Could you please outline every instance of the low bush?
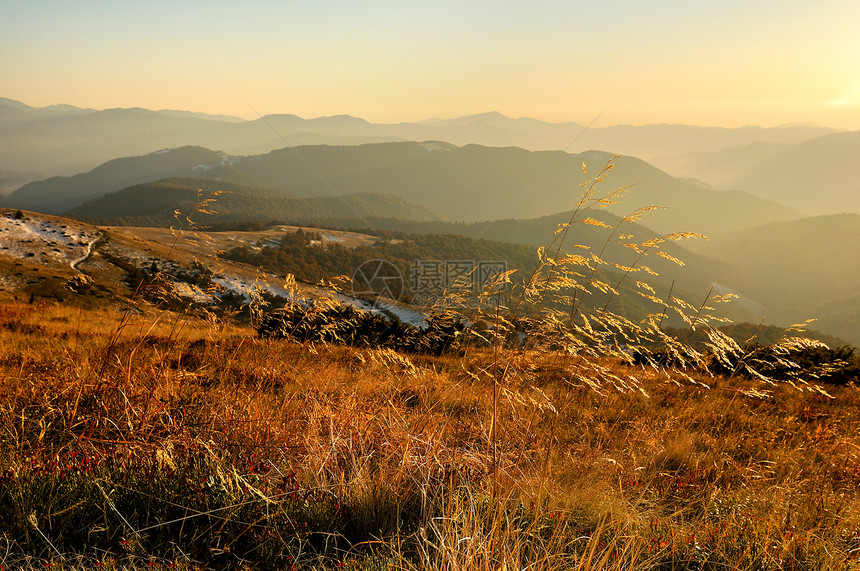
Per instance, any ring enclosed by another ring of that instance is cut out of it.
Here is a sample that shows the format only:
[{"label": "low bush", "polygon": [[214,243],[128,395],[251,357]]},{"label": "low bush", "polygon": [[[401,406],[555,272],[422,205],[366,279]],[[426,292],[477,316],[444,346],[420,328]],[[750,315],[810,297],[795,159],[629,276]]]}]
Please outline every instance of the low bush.
[{"label": "low bush", "polygon": [[467,324],[463,319],[452,313],[433,314],[428,317],[424,327],[419,328],[402,322],[395,317],[374,311],[361,311],[349,305],[335,305],[323,303],[308,302],[307,304],[293,303],[264,316],[256,328],[258,335],[271,338],[288,338],[303,343],[309,342],[316,343],[339,344],[361,347],[387,348],[414,353],[437,356],[460,349]]}]

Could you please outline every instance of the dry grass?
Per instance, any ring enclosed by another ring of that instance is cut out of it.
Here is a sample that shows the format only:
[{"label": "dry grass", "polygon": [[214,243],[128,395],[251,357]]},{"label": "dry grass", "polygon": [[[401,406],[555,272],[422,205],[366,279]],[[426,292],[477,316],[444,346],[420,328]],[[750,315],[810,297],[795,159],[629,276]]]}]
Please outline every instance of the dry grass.
[{"label": "dry grass", "polygon": [[[755,370],[764,360],[744,354],[736,343],[706,326],[718,319],[712,294],[698,305],[670,295],[662,301],[645,282],[647,254],[661,255],[660,245],[677,234],[636,244],[622,227],[648,213],[642,208],[609,230],[607,241],[620,240],[638,255],[632,266],[621,266],[564,244],[573,224],[595,224],[587,212],[616,202],[625,189],[601,195],[596,190],[612,163],[585,186],[568,224],[562,225],[512,305],[486,314],[488,347],[459,346],[457,355],[406,355],[387,348],[357,348],[258,338],[250,328],[139,305],[120,310],[0,301],[0,535],[0,568],[73,568],[446,569],[707,570],[855,569],[860,551],[860,417],[858,388],[851,382],[822,390],[786,360],[805,341],[789,340],[770,353],[790,374],[783,384]],[[711,334],[711,357],[663,334],[660,325],[669,311]],[[655,303],[655,312],[638,325],[609,310],[627,280],[635,282],[635,293]],[[652,367],[634,368],[629,344],[660,343],[672,368],[659,368],[659,353],[641,353]],[[583,304],[584,297],[600,294],[601,304]]]},{"label": "dry grass", "polygon": [[464,356],[412,357],[387,350],[303,345],[255,338],[251,331],[147,311],[130,319],[118,313],[4,302],[0,307],[0,368],[4,398],[0,408],[0,468],[1,564],[6,568],[51,564],[58,568],[121,567],[305,568],[410,569],[852,569],[860,550],[858,488],[860,477],[858,390],[852,385],[828,388],[834,398],[778,385],[754,399],[743,394],[761,386],[737,379],[696,377],[703,385],[666,383],[665,373],[638,369],[608,358],[598,364],[617,378],[636,377],[638,390],[623,391],[571,385],[576,362],[536,352],[471,350]]}]

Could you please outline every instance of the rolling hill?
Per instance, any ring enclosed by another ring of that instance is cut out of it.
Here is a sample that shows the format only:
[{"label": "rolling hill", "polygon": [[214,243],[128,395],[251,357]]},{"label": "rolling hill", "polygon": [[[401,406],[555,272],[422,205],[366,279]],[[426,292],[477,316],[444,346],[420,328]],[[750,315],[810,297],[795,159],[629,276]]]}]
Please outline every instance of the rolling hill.
[{"label": "rolling hill", "polygon": [[856,262],[860,257],[860,214],[840,214],[769,224],[719,237],[702,248],[703,252],[728,264],[728,271],[723,278],[725,283],[756,298],[765,305],[768,322],[783,324],[797,323],[813,318],[817,320],[812,327],[841,337],[855,344],[860,344],[860,296],[857,292],[857,285],[860,281],[860,267]]},{"label": "rolling hill", "polygon": [[[389,231],[413,234],[460,236],[473,240],[484,240],[528,246],[530,252],[550,242],[558,226],[570,220],[570,213],[559,213],[534,219],[512,219],[467,223],[443,221],[427,209],[389,195],[360,194],[335,197],[298,198],[284,191],[246,187],[202,179],[176,178],[138,185],[98,198],[70,211],[67,215],[92,223],[104,225],[155,226],[177,226],[183,222],[175,218],[174,212],[191,213],[202,196],[197,191],[222,191],[208,207],[216,213],[204,215],[197,213],[191,216],[199,227],[231,222],[258,221],[347,229],[372,234]],[[659,248],[686,263],[682,267],[653,253],[642,258],[618,239],[621,234],[629,236],[624,242],[645,242],[659,237],[657,233],[640,224],[622,221],[617,215],[599,209],[582,214],[603,221],[610,229],[576,222],[571,229],[563,251],[581,253],[583,247],[609,261],[625,266],[648,266],[660,275],[647,279],[662,297],[667,295],[674,282],[675,294],[694,303],[701,301],[714,283],[721,292],[725,264],[688,250],[685,242],[666,241]],[[757,320],[761,306],[757,301],[742,296],[729,313],[734,319]]]},{"label": "rolling hill", "polygon": [[[306,198],[354,194],[391,194],[439,213],[445,219],[467,222],[505,218],[532,218],[557,213],[575,205],[581,193],[580,184],[587,180],[581,165],[587,163],[592,176],[597,175],[614,155],[597,151],[575,154],[553,151],[535,152],[522,149],[469,145],[462,147],[436,142],[401,142],[348,146],[312,146],[282,149],[261,155],[237,158],[198,147],[186,147],[111,161],[87,173],[65,178],[58,177],[25,185],[10,196],[10,204],[51,213],[62,213],[96,197],[134,185],[174,176],[204,178],[283,191]],[[699,184],[675,178],[634,157],[620,157],[597,192],[605,195],[627,184],[631,187],[620,204],[608,204],[607,210],[623,216],[640,207],[658,204],[667,208],[653,213],[642,223],[660,233],[687,231],[716,234],[773,221],[797,218],[802,215],[782,205],[741,192],[720,192]]]},{"label": "rolling hill", "polygon": [[68,177],[53,177],[45,180],[28,183],[9,196],[9,202],[19,207],[51,214],[59,214],[100,196],[137,184],[177,176],[193,176],[197,173],[211,171],[217,167],[226,166],[229,160],[225,155],[200,147],[185,147],[181,148],[156,152],[140,157],[128,157],[111,160],[88,172]]},{"label": "rolling hill", "polygon": [[733,188],[743,189],[764,198],[777,201],[811,214],[836,214],[846,212],[860,212],[860,131],[829,134],[797,145],[790,146],[745,171],[726,183]]},{"label": "rolling hill", "polygon": [[[658,274],[645,279],[657,292],[658,296],[665,298],[672,289],[676,295],[692,303],[700,303],[708,294],[712,286],[717,293],[735,293],[739,298],[723,310],[735,321],[758,321],[763,315],[763,305],[747,294],[728,288],[723,277],[729,273],[727,262],[692,251],[698,239],[662,242],[659,249],[682,261],[683,266],[661,257],[651,250],[642,257],[623,243],[641,243],[660,237],[654,231],[640,224],[627,222],[620,224],[621,218],[611,213],[598,210],[587,215],[606,224],[608,228],[577,222],[573,224],[560,252],[581,254],[585,252],[599,254],[601,258],[611,263],[638,268],[646,266]],[[549,246],[559,225],[569,222],[571,213],[566,212],[533,219],[513,219],[468,223],[458,223],[443,221],[419,222],[393,219],[369,218],[358,223],[353,219],[333,219],[325,221],[326,226],[361,231],[371,228],[375,231],[387,230],[401,232],[467,236],[473,238],[526,245],[534,248]],[[634,272],[629,279],[643,279],[644,272]],[[630,236],[625,240],[618,239],[620,235]]]},{"label": "rolling hill", "polygon": [[[667,287],[673,281],[702,296],[714,282],[719,282],[727,266],[721,261],[693,252],[686,241],[664,241],[660,249],[683,261],[684,267],[655,255],[641,256],[622,243],[641,243],[661,236],[643,225],[631,222],[621,223],[621,218],[609,212],[598,211],[588,213],[588,217],[598,220],[609,227],[603,227],[582,223],[581,219],[573,224],[564,242],[563,251],[570,253],[586,248],[609,261],[628,266],[643,264],[655,270],[660,276],[658,281]],[[331,219],[324,222],[330,226],[367,231],[369,229],[417,233],[458,235],[473,238],[520,244],[535,248],[550,245],[558,227],[570,221],[571,213],[563,212],[532,219],[509,219],[468,223],[459,223],[444,221],[406,221],[393,218],[368,218],[362,223],[353,219]],[[631,236],[626,240],[619,240],[620,235]]]},{"label": "rolling hill", "polygon": [[27,172],[0,170],[0,199],[10,194],[22,186],[30,182],[42,180],[50,176],[44,173]]},{"label": "rolling hill", "polygon": [[733,181],[743,173],[757,166],[790,146],[783,143],[759,142],[743,146],[709,152],[698,152],[652,159],[651,163],[674,176],[697,179],[722,190],[732,189]]},{"label": "rolling hill", "polygon": [[[178,224],[175,213],[179,211],[183,217],[191,217],[196,225],[228,222],[281,220],[293,223],[316,223],[333,218],[348,218],[358,221],[370,216],[398,217],[406,220],[421,221],[440,220],[439,215],[426,208],[411,203],[402,198],[381,194],[357,194],[333,197],[301,198],[288,192],[195,178],[171,178],[137,185],[100,197],[68,211],[67,216],[99,224],[141,226],[170,226]],[[203,208],[200,201],[212,198]]]}]

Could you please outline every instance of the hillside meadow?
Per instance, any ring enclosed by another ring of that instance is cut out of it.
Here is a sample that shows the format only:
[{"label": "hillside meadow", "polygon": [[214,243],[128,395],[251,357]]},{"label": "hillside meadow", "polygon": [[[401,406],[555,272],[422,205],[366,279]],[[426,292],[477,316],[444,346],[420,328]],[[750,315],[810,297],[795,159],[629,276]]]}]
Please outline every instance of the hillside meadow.
[{"label": "hillside meadow", "polygon": [[259,338],[249,326],[160,311],[140,302],[127,310],[26,303],[5,297],[0,302],[0,428],[0,564],[4,568],[363,569],[854,569],[859,552],[860,394],[854,384],[801,387],[636,367],[607,359],[599,364],[627,385],[572,383],[583,361],[535,351],[466,347],[457,353],[432,357],[364,347],[332,346]]}]

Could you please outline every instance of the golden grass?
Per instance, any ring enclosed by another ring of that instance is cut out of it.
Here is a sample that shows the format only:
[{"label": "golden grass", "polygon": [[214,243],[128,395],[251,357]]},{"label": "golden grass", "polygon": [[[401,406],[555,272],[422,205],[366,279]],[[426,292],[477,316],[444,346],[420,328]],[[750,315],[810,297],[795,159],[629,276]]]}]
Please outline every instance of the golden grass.
[{"label": "golden grass", "polygon": [[[741,379],[695,377],[702,385],[667,383],[664,374],[605,358],[598,365],[617,378],[636,377],[638,391],[570,385],[575,361],[535,352],[471,350],[463,356],[421,357],[386,350],[303,345],[255,338],[250,330],[147,310],[137,315],[7,301],[0,305],[0,474],[0,524],[7,549],[0,561],[6,568],[44,564],[80,568],[94,565],[281,568],[314,567],[466,569],[851,569],[860,551],[858,488],[860,481],[860,394],[855,386],[827,387],[834,398],[779,385],[767,388]],[[129,484],[155,497],[124,500]],[[180,485],[163,474],[193,474]],[[171,524],[164,518],[178,510],[183,522]],[[83,457],[99,463],[94,471],[80,464]],[[743,396],[751,388],[759,389],[760,399]]]},{"label": "golden grass", "polygon": [[[596,224],[587,212],[619,201],[626,188],[601,195],[596,188],[612,169],[612,162],[582,188],[580,201],[551,244],[539,251],[540,263],[511,304],[485,315],[490,348],[462,347],[460,353],[436,357],[399,354],[387,348],[354,348],[258,338],[250,328],[139,304],[100,310],[0,299],[0,483],[0,567],[243,568],[681,570],[855,569],[860,550],[860,435],[860,395],[854,383],[828,387],[826,393],[793,367],[786,385],[758,373],[735,342],[706,326],[719,320],[714,306],[726,300],[711,293],[698,306],[671,295],[661,301],[647,282],[635,280],[635,293],[655,303],[655,312],[638,325],[608,310],[625,281],[654,273],[644,263],[649,253],[674,259],[658,249],[665,240],[698,236],[677,233],[636,245],[621,227],[650,211],[640,208],[608,231],[638,255],[632,265],[610,264],[598,253],[568,253],[565,240],[574,223]],[[673,311],[693,329],[706,327],[717,362],[661,332],[662,320]],[[659,343],[676,367],[633,368],[628,344]],[[781,362],[801,340],[786,340],[773,354]],[[602,309],[587,309],[584,298],[599,292],[605,301]],[[622,272],[610,281],[598,268],[609,265]],[[733,371],[730,377],[709,375],[707,369]]]}]

